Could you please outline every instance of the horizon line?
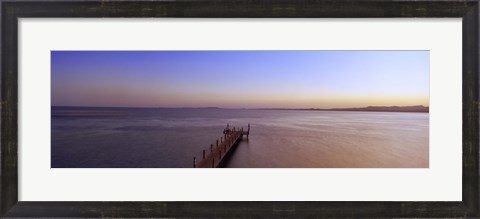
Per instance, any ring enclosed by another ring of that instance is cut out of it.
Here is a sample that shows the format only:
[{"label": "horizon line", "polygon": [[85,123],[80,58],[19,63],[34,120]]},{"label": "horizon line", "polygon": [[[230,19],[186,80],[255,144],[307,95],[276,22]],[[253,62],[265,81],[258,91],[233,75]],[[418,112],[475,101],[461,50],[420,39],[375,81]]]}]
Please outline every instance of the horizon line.
[{"label": "horizon line", "polygon": [[108,108],[134,108],[163,109],[161,108],[168,109],[275,109],[298,110],[320,110],[343,109],[354,109],[358,108],[379,107],[420,107],[429,108],[429,105],[417,104],[419,105],[370,105],[366,106],[344,107],[325,108],[313,107],[299,107],[295,108],[281,107],[243,107],[219,107],[215,106],[193,107],[177,107],[173,106],[169,107],[159,106],[158,107],[152,106],[151,107],[147,106],[86,106],[64,105],[51,105],[51,107],[75,107]]}]

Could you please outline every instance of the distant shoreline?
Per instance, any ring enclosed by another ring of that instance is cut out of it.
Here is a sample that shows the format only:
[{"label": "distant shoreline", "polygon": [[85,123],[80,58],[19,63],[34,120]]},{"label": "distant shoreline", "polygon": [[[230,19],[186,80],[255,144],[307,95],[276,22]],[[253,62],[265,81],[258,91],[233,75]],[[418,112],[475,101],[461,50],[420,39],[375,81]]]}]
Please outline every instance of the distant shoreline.
[{"label": "distant shoreline", "polygon": [[101,108],[108,109],[117,108],[140,109],[232,109],[255,110],[288,110],[311,111],[349,111],[372,112],[407,112],[428,113],[430,108],[420,105],[414,106],[370,106],[366,107],[346,108],[331,108],[327,109],[321,108],[232,108],[210,107],[127,107],[105,106],[50,106],[53,108],[97,108],[95,109]]},{"label": "distant shoreline", "polygon": [[428,113],[429,111],[429,107],[426,107],[421,105],[418,105],[414,106],[370,106],[366,107],[348,108],[332,108],[328,109],[316,108],[299,108],[295,109],[281,108],[257,108],[260,110],[295,110],[316,111],[352,111],[373,112],[421,112]]}]

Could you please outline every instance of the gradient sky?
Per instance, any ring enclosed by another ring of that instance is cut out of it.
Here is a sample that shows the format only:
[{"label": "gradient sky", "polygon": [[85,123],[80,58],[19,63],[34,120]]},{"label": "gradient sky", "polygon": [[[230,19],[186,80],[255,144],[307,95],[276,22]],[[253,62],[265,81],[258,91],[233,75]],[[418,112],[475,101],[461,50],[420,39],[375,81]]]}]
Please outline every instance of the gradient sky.
[{"label": "gradient sky", "polygon": [[138,107],[207,107],[248,108],[278,107],[287,108],[321,108],[354,107],[389,105],[429,105],[429,51],[424,51],[51,51],[52,106],[115,106]]}]

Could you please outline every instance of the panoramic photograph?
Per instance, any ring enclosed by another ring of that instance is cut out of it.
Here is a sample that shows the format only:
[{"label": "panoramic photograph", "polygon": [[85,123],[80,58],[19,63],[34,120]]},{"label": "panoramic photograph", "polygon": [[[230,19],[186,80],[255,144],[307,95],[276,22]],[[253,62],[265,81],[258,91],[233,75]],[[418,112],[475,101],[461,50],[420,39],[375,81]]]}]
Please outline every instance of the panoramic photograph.
[{"label": "panoramic photograph", "polygon": [[429,168],[429,51],[346,51],[298,50],[246,51],[240,50],[206,51],[51,51],[51,168]]}]

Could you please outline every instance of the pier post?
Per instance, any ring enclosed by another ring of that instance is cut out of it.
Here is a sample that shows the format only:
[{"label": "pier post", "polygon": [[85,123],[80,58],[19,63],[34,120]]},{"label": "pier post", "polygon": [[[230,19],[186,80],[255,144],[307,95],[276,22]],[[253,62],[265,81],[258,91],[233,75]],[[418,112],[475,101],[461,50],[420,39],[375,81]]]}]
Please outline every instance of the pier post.
[{"label": "pier post", "polygon": [[205,150],[203,150],[203,159],[205,159]]},{"label": "pier post", "polygon": [[210,152],[214,151],[213,150],[213,144],[209,145],[212,146],[210,148]]},{"label": "pier post", "polygon": [[216,146],[218,149],[218,138],[216,141]]},{"label": "pier post", "polygon": [[214,164],[215,162],[214,158],[212,158],[212,168],[214,168]]},{"label": "pier post", "polygon": [[248,140],[250,128],[250,124],[248,124],[247,137]]},{"label": "pier post", "polygon": [[223,143],[223,137],[221,137],[220,142],[221,143]]},{"label": "pier post", "polygon": [[219,155],[219,160],[220,162],[221,158],[222,153],[220,148]]},{"label": "pier post", "polygon": [[193,161],[193,167],[196,168],[196,158],[194,156]]}]

